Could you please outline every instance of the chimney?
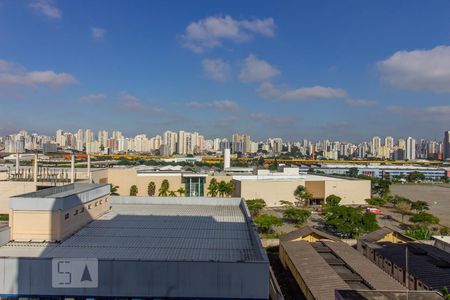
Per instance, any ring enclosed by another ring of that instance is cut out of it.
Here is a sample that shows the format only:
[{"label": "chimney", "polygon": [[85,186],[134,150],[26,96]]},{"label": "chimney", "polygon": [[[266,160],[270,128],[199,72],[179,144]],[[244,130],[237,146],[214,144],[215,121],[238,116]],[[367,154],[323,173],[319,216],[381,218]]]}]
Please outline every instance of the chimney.
[{"label": "chimney", "polygon": [[71,158],[71,176],[70,174],[71,183],[74,183],[75,181],[75,157],[72,153]]},{"label": "chimney", "polygon": [[16,151],[16,162],[15,169],[16,175],[18,175],[20,170],[19,168],[20,164],[20,158],[19,153],[20,152]]},{"label": "chimney", "polygon": [[230,150],[231,149],[228,148],[224,149],[224,169],[229,169],[231,167],[230,158]]},{"label": "chimney", "polygon": [[38,170],[38,154],[35,154],[34,157],[34,168],[33,175],[34,183],[37,184]]},{"label": "chimney", "polygon": [[87,156],[87,170],[88,180],[90,184],[92,182],[91,173],[91,158],[89,153]]}]

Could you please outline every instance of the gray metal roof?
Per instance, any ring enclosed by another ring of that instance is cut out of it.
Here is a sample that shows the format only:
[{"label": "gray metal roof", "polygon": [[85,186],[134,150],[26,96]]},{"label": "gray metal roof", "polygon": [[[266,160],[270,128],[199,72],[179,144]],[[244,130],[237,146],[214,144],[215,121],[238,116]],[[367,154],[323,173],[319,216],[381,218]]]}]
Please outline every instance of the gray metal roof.
[{"label": "gray metal roof", "polygon": [[38,191],[21,195],[14,196],[9,198],[10,209],[14,210],[37,211],[46,211],[65,210],[110,194],[110,188],[109,184],[95,184],[75,183],[67,185],[45,189]]},{"label": "gray metal roof", "polygon": [[250,222],[241,203],[232,205],[231,199],[224,200],[225,205],[209,205],[205,203],[201,205],[184,205],[173,203],[166,197],[167,204],[118,204],[113,202],[113,207],[111,211],[84,227],[72,236],[60,244],[10,243],[0,248],[0,256],[49,257],[77,257],[107,259],[120,259],[170,261],[263,261],[267,260]]}]

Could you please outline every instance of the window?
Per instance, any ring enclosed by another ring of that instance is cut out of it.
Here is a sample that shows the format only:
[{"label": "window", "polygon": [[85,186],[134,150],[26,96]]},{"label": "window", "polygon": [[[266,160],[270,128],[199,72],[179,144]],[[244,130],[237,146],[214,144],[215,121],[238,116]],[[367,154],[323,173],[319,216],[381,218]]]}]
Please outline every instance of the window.
[{"label": "window", "polygon": [[88,207],[88,209],[91,209],[91,204],[89,204]]},{"label": "window", "polygon": [[99,202],[95,202],[95,207],[97,207],[98,203]]},{"label": "window", "polygon": [[102,204],[102,200],[100,200],[100,206]]},{"label": "window", "polygon": [[66,212],[65,217],[66,220],[69,219],[69,213],[67,213]]},{"label": "window", "polygon": [[80,211],[80,213],[82,213],[86,210],[85,209],[83,206]]},{"label": "window", "polygon": [[78,215],[79,211],[78,208],[76,211],[75,209],[74,215]]}]

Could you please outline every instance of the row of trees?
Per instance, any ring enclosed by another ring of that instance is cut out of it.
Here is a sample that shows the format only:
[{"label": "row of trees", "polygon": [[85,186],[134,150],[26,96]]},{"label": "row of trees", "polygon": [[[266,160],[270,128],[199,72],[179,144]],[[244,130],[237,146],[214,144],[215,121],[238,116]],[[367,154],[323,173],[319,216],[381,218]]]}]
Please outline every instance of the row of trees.
[{"label": "row of trees", "polygon": [[218,182],[215,178],[212,178],[209,184],[208,189],[208,196],[213,197],[218,197],[231,196],[234,190],[234,185],[233,181],[226,182],[222,180],[222,181]]},{"label": "row of trees", "polygon": [[298,226],[303,225],[307,221],[311,214],[310,211],[302,209],[296,208],[292,202],[286,201],[281,201],[284,207],[286,208],[283,213],[283,219],[273,215],[265,214],[260,214],[260,213],[266,205],[265,201],[261,199],[246,200],[247,206],[254,221],[258,226],[262,233],[270,233],[273,231],[273,227],[277,227],[283,225],[285,220],[287,222],[293,223]]},{"label": "row of trees", "polygon": [[[168,180],[164,179],[162,182],[160,187],[158,191],[158,196],[163,197],[176,197],[178,193],[180,197],[185,194],[185,190],[182,186],[175,191],[170,189],[170,185]],[[148,184],[147,188],[147,192],[148,196],[155,196],[156,190],[156,186],[155,182],[152,181]],[[137,196],[138,192],[138,188],[135,184],[130,187],[130,196]]]}]

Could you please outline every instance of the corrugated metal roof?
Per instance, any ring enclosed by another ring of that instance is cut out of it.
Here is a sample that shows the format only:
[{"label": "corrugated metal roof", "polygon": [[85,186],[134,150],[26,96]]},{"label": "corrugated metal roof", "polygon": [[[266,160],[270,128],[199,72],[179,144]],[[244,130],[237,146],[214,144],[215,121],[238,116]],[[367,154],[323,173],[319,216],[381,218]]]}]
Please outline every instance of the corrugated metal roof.
[{"label": "corrugated metal roof", "polygon": [[282,246],[285,250],[293,264],[315,299],[334,299],[335,291],[337,289],[341,289],[346,290],[351,288],[328,264],[312,246],[308,241],[287,241],[282,243]]},{"label": "corrugated metal roof", "polygon": [[112,211],[87,225],[71,237],[60,244],[10,243],[0,248],[0,256],[57,257],[80,257],[104,259],[160,260],[167,261],[175,260],[188,261],[260,261],[264,260],[259,251],[259,246],[250,233],[252,229],[249,225],[240,206],[236,205],[222,206],[198,205],[152,204],[114,204]]},{"label": "corrugated metal roof", "polygon": [[402,290],[406,288],[403,286],[370,261],[356,250],[343,242],[328,241],[324,240],[323,243],[327,246],[355,272],[363,278],[369,285],[378,290]]}]

